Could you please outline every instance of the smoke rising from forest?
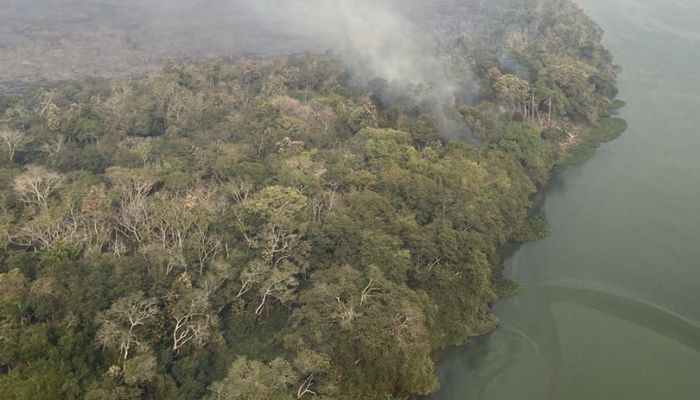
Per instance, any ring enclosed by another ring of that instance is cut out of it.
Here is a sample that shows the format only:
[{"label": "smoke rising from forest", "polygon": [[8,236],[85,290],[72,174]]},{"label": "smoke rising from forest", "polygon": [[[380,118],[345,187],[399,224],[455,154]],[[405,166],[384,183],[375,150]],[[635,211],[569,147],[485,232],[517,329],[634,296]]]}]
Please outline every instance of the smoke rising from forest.
[{"label": "smoke rising from forest", "polygon": [[456,139],[466,134],[466,128],[454,110],[454,104],[457,89],[446,75],[447,65],[444,57],[439,56],[437,39],[434,33],[421,28],[407,16],[412,10],[411,2],[394,0],[262,0],[255,3],[257,14],[269,16],[276,15],[288,17],[289,30],[303,36],[321,38],[338,53],[357,78],[368,80],[375,78],[384,79],[394,85],[403,86],[407,84],[424,86],[421,94],[431,105],[432,113],[438,122],[441,133],[449,139]]},{"label": "smoke rising from forest", "polygon": [[447,63],[439,54],[439,44],[446,36],[446,30],[463,31],[470,12],[481,6],[481,1],[457,0],[428,1],[410,0],[86,0],[0,0],[5,12],[0,17],[0,44],[9,56],[0,61],[1,80],[12,85],[20,81],[70,79],[87,75],[121,78],[156,72],[165,60],[196,59],[250,55],[262,57],[283,55],[306,51],[323,52],[330,50],[342,59],[359,82],[367,82],[375,78],[385,79],[394,87],[403,87],[407,84],[422,85],[420,93],[424,102],[435,104],[433,112],[440,123],[442,132],[464,129],[448,116],[457,93],[463,94],[463,88],[456,89],[454,81],[446,76]]},{"label": "smoke rising from forest", "polygon": [[311,37],[324,38],[328,45],[340,52],[348,65],[367,76],[381,77],[390,81],[406,81],[417,83],[429,81],[442,69],[435,53],[437,47],[429,35],[420,31],[401,11],[400,3],[393,0],[263,0],[256,3],[255,7],[266,15],[280,14],[288,16],[292,29]]}]

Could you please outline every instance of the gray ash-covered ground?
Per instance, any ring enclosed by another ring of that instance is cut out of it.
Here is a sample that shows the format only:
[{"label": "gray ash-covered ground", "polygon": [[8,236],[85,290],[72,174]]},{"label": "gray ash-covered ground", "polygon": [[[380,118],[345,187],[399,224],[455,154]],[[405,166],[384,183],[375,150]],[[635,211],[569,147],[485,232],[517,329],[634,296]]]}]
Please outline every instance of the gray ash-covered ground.
[{"label": "gray ash-covered ground", "polygon": [[[187,1],[143,0],[0,0],[0,88],[9,91],[17,91],[31,83],[62,80],[86,76],[121,78],[144,75],[160,70],[165,61],[196,60],[220,57],[261,56],[279,55],[309,50],[323,52],[330,47],[323,38],[310,36],[291,27],[283,14],[261,14],[255,0],[191,0]],[[400,3],[399,11],[405,14],[421,29],[443,39],[453,34],[474,30],[487,6],[485,0],[408,0]]]}]

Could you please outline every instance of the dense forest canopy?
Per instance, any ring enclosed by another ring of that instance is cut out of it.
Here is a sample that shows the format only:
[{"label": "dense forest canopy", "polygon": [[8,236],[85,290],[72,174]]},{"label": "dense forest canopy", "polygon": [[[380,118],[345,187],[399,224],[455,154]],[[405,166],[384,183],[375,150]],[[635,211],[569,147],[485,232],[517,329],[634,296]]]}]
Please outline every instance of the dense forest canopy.
[{"label": "dense forest canopy", "polygon": [[624,121],[611,118],[617,69],[600,42],[602,33],[572,2],[542,0],[503,8],[489,14],[491,29],[457,38],[446,45],[456,71],[470,70],[478,91],[452,101],[454,114],[475,145],[445,137],[432,96],[422,96],[425,86],[354,80],[344,64],[328,55],[308,54],[264,60],[216,61],[171,65],[153,77],[129,80],[82,79],[35,88],[20,96],[5,96],[0,104],[0,241],[0,392],[8,399],[84,398],[89,399],[406,399],[437,391],[433,354],[438,350],[493,330],[499,321],[488,309],[494,300],[513,291],[515,285],[498,277],[499,248],[509,240],[536,240],[548,231],[545,219],[531,213],[534,192],[546,182],[553,168],[586,159],[599,143],[624,131]]}]

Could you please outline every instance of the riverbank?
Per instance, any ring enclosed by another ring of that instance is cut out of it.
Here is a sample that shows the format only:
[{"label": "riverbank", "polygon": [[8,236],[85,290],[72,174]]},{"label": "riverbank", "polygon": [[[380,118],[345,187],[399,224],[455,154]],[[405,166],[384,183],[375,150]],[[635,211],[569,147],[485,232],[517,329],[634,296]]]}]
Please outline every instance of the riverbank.
[{"label": "riverbank", "polygon": [[[627,130],[627,123],[624,119],[612,117],[606,117],[598,122],[595,126],[585,128],[584,133],[575,139],[575,143],[565,150],[557,164],[557,168],[565,168],[570,166],[577,165],[589,160],[594,156],[597,149],[601,144],[617,139],[623,132]],[[624,103],[618,103],[610,111],[618,110],[624,106]]]},{"label": "riverbank", "polygon": [[523,246],[506,262],[506,276],[522,283],[525,289],[519,296],[496,303],[495,310],[502,322],[497,331],[454,353],[438,368],[443,390],[433,397],[437,400],[571,400],[616,398],[622,400],[695,399],[700,389],[695,372],[700,366],[697,337],[700,314],[696,297],[700,279],[697,267],[698,209],[698,134],[698,69],[700,65],[697,30],[700,7],[694,1],[667,2],[623,0],[582,0],[578,2],[606,31],[605,43],[625,69],[620,78],[620,94],[628,103],[618,114],[629,123],[628,131],[617,140],[600,147],[592,161],[556,172],[548,183],[543,209],[552,225],[552,236]]}]

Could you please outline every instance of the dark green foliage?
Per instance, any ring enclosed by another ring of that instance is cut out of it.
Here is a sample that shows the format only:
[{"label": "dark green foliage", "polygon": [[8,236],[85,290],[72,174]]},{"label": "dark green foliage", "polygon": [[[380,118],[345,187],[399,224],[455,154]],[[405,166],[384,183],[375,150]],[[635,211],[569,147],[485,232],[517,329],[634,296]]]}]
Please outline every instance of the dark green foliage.
[{"label": "dark green foliage", "polygon": [[525,124],[517,122],[512,122],[500,126],[491,140],[496,146],[515,156],[521,162],[535,182],[540,184],[545,182],[552,165],[552,156],[553,152],[551,143],[542,138],[539,131]]},{"label": "dark green foliage", "polygon": [[496,292],[499,299],[503,299],[510,298],[516,296],[521,293],[523,289],[521,284],[515,281],[507,279],[499,279],[496,283]]},{"label": "dark green foliage", "polygon": [[514,234],[512,240],[519,242],[534,242],[542,239],[548,236],[551,232],[551,228],[548,221],[544,215],[534,215],[527,218],[523,224]]},{"label": "dark green foliage", "polygon": [[626,103],[625,101],[618,99],[614,99],[611,103],[609,109],[614,111],[615,110],[619,110],[625,107]]}]

